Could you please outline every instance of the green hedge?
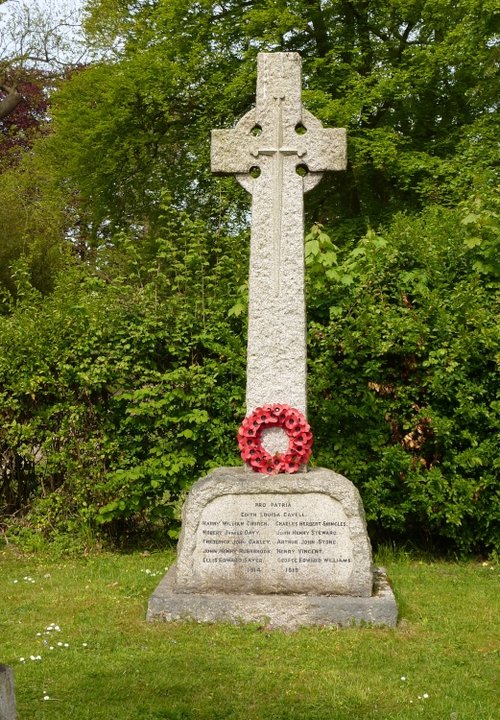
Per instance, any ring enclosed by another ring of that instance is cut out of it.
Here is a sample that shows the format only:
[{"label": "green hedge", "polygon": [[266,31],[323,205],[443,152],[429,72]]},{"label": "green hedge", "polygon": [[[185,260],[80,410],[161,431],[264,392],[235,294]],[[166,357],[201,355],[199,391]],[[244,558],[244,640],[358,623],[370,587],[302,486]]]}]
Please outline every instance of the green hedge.
[{"label": "green hedge", "polygon": [[311,414],[316,432],[316,460],[345,474],[360,487],[374,537],[406,539],[420,543],[436,542],[454,550],[483,552],[498,548],[499,404],[498,352],[500,339],[497,267],[492,263],[492,248],[498,237],[497,219],[484,208],[474,216],[462,209],[432,208],[417,219],[399,215],[387,231],[369,232],[355,249],[339,251],[318,227],[308,237],[311,306],[310,359]]},{"label": "green hedge", "polygon": [[[17,304],[0,321],[0,451],[6,459],[9,452],[34,463],[36,475],[27,501],[15,473],[3,473],[0,519],[9,534],[28,544],[39,531],[48,539],[73,537],[75,543],[106,535],[117,538],[137,527],[158,527],[175,537],[183,496],[194,480],[216,465],[238,463],[235,434],[244,412],[245,342],[245,290],[247,241],[233,236],[208,243],[204,227],[172,209],[164,217],[164,237],[138,244],[116,237],[113,250],[101,256],[97,268],[74,264],[58,276],[54,293],[44,298],[32,289],[20,264],[17,274]],[[373,540],[410,540],[418,544],[433,542],[456,552],[493,552],[498,545],[498,373],[498,282],[492,249],[498,227],[492,211],[478,205],[477,213],[435,207],[418,217],[398,216],[388,229],[368,233],[356,247],[337,248],[323,228],[315,226],[307,238],[309,334],[309,413],[315,436],[313,462],[341,471],[361,488]]]}]

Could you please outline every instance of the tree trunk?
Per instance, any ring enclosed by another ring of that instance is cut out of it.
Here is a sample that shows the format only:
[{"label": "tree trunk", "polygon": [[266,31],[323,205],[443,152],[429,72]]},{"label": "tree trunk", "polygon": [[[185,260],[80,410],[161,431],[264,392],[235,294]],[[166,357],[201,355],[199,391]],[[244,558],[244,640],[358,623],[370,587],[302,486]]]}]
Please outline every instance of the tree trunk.
[{"label": "tree trunk", "polygon": [[0,120],[8,116],[19,104],[23,98],[22,95],[12,88],[6,88],[5,86],[0,88],[6,92],[6,94],[4,98],[0,100]]},{"label": "tree trunk", "polygon": [[307,13],[311,19],[316,46],[319,57],[324,57],[330,49],[328,36],[328,32],[320,0],[306,0],[306,5],[308,9]]}]

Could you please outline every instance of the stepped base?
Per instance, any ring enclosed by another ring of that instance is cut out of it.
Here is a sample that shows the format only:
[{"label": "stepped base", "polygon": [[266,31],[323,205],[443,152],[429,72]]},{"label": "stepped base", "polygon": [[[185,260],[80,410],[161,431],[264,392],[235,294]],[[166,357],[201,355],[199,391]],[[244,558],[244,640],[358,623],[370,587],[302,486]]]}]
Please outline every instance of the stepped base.
[{"label": "stepped base", "polygon": [[186,619],[210,623],[221,621],[235,624],[257,623],[269,628],[292,630],[307,626],[338,626],[343,627],[366,624],[394,627],[397,621],[397,607],[395,598],[383,568],[374,568],[374,585],[372,597],[315,595],[243,594],[176,592],[176,568],[174,564],[167,573],[149,600],[147,620],[169,622]]}]

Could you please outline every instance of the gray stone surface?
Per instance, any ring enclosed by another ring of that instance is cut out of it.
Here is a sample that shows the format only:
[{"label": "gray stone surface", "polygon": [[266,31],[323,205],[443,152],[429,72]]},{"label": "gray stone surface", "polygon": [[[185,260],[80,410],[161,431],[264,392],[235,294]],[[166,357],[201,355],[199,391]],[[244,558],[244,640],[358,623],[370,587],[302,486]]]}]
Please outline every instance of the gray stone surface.
[{"label": "gray stone surface", "polygon": [[[341,170],[346,168],[346,150],[345,129],[326,129],[301,105],[301,57],[296,53],[259,53],[256,107],[244,116],[234,129],[212,131],[212,168],[214,172],[236,174],[237,179],[252,196],[252,214],[249,289],[249,313],[247,367],[247,415],[262,404],[278,402],[288,404],[306,414],[306,329],[304,291],[304,239],[303,194],[316,185],[326,170]],[[298,166],[306,166],[309,172],[304,178],[296,172]],[[271,439],[265,447],[271,452],[279,450],[279,441],[275,449]],[[252,168],[258,168],[261,174],[255,178],[250,173]]]},{"label": "gray stone surface", "polygon": [[150,599],[147,619],[170,621],[188,617],[201,622],[258,622],[274,627],[293,629],[303,625],[333,625],[345,626],[362,622],[393,626],[397,620],[396,601],[384,573],[372,569],[370,548],[361,500],[355,486],[344,477],[326,469],[314,469],[306,474],[269,476],[255,473],[250,476],[241,468],[219,468],[195,484],[184,506],[182,534],[179,543],[177,565],[171,568]]},{"label": "gray stone surface", "polygon": [[315,469],[305,474],[270,476],[258,473],[248,474],[241,468],[230,467],[217,469],[194,485],[184,506],[182,530],[178,548],[177,575],[178,592],[274,593],[328,594],[370,596],[372,591],[371,549],[366,530],[363,508],[357,488],[344,477],[326,469]]},{"label": "gray stone surface", "polygon": [[15,703],[14,682],[12,670],[9,666],[4,665],[0,665],[0,720],[16,720],[17,717]]},{"label": "gray stone surface", "polygon": [[259,623],[269,628],[279,628],[290,631],[309,626],[335,626],[346,627],[365,623],[393,627],[397,624],[397,608],[395,599],[383,568],[374,569],[374,590],[371,597],[294,595],[267,595],[204,593],[179,594],[176,590],[176,569],[173,565],[149,600],[147,619],[151,621],[162,621],[169,622],[189,619],[201,622]]}]

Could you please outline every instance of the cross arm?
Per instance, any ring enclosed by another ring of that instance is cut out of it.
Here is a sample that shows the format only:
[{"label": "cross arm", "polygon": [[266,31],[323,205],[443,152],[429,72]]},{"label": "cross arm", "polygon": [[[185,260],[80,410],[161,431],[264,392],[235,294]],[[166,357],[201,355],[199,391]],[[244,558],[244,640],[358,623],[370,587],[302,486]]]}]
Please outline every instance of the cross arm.
[{"label": "cross arm", "polygon": [[309,112],[303,108],[302,113],[303,122],[306,132],[301,136],[306,152],[303,159],[310,172],[338,171],[347,169],[347,149],[346,130],[342,128],[324,128],[321,122]]},{"label": "cross arm", "polygon": [[338,171],[346,169],[347,165],[346,142],[346,133],[345,129],[338,128],[334,129],[322,129],[322,133],[315,136],[314,143],[314,152],[306,152],[304,156],[304,160],[310,172]]},{"label": "cross arm", "polygon": [[249,173],[251,168],[255,163],[255,159],[251,153],[253,148],[249,140],[249,133],[236,128],[229,130],[213,130],[211,137],[211,166],[212,172],[219,174],[234,174]]}]

